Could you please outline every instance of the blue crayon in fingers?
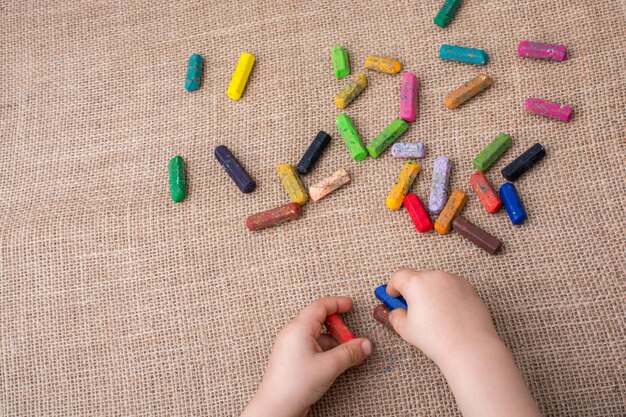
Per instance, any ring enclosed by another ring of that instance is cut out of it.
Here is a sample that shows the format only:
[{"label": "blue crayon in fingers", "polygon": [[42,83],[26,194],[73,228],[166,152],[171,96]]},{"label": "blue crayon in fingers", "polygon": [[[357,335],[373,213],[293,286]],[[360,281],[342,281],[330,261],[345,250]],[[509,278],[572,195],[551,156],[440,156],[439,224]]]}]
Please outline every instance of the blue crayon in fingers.
[{"label": "blue crayon in fingers", "polygon": [[520,198],[515,187],[512,183],[507,182],[500,187],[499,192],[501,198],[511,222],[515,225],[520,225],[527,219],[527,215]]},{"label": "blue crayon in fingers", "polygon": [[389,311],[399,308],[408,309],[408,306],[405,300],[402,296],[396,297],[390,295],[386,293],[387,284],[379,286],[375,289],[374,293],[377,299],[381,301]]},{"label": "blue crayon in fingers", "polygon": [[478,49],[443,44],[440,49],[439,54],[441,60],[448,61],[460,62],[483,66],[488,64],[488,56],[485,51]]},{"label": "blue crayon in fingers", "polygon": [[214,154],[216,158],[230,177],[235,183],[242,193],[251,193],[256,187],[256,183],[232,153],[226,146],[221,145],[215,148]]}]

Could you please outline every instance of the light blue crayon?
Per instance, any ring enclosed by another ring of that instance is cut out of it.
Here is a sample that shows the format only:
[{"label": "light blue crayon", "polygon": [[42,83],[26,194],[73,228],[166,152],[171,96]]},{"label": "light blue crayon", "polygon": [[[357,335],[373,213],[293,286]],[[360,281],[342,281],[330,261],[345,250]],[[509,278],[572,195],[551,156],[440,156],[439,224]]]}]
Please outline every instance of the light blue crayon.
[{"label": "light blue crayon", "polygon": [[203,59],[201,55],[197,54],[192,54],[188,61],[188,67],[186,75],[185,85],[185,89],[189,92],[199,89],[201,84],[203,71]]},{"label": "light blue crayon", "polygon": [[461,62],[470,64],[483,66],[488,63],[488,56],[485,51],[478,49],[443,44],[440,49],[439,54],[440,58],[445,61],[450,61]]}]

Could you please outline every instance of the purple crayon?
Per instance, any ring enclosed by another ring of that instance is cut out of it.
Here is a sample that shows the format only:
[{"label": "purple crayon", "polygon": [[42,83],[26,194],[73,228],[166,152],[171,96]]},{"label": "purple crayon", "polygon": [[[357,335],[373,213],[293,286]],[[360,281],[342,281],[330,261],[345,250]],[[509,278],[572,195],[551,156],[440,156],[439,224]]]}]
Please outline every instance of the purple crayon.
[{"label": "purple crayon", "polygon": [[535,98],[528,98],[525,102],[525,107],[528,112],[559,120],[566,122],[569,122],[573,114],[572,107],[555,102],[551,102]]},{"label": "purple crayon", "polygon": [[433,214],[439,214],[446,204],[448,197],[448,193],[447,191],[451,168],[451,162],[447,156],[440,156],[435,160],[432,173],[432,180],[431,191],[428,206],[428,210]]},{"label": "purple crayon", "polygon": [[424,145],[420,141],[415,143],[395,143],[391,149],[391,153],[394,158],[423,158],[425,155]]},{"label": "purple crayon", "polygon": [[521,41],[518,45],[518,56],[538,59],[562,61],[567,60],[567,50],[564,45],[556,44],[549,44],[527,41]]}]

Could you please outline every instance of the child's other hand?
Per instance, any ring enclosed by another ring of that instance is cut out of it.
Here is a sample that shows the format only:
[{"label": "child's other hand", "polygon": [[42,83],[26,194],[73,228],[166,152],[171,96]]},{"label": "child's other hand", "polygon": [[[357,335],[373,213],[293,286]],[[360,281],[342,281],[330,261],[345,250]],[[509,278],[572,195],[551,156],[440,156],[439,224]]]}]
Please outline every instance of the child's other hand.
[{"label": "child's other hand", "polygon": [[474,342],[480,343],[489,339],[499,339],[487,307],[477,294],[474,289],[465,279],[443,271],[417,271],[410,269],[401,269],[393,274],[387,286],[387,293],[393,296],[401,295],[407,300],[408,310],[396,309],[390,313],[389,320],[395,331],[406,341],[422,350],[426,355],[441,366],[441,359],[452,357],[458,349],[463,349]]},{"label": "child's other hand", "polygon": [[279,333],[272,350],[266,371],[258,391],[244,412],[242,416],[270,416],[277,417],[306,415],[310,406],[316,402],[327,391],[338,376],[351,367],[359,365],[371,354],[372,346],[368,339],[358,338],[340,345],[329,335],[321,334],[321,327],[328,315],[349,312],[352,307],[352,300],[347,297],[327,297],[318,300],[309,305]]}]

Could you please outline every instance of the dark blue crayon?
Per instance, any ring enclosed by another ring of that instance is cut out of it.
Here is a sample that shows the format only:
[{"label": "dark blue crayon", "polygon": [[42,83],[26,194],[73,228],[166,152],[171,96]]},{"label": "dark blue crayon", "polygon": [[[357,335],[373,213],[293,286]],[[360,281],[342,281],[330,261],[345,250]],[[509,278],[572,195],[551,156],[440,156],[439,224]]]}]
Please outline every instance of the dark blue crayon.
[{"label": "dark blue crayon", "polygon": [[329,143],[331,139],[332,139],[330,135],[323,131],[320,131],[316,136],[302,157],[298,164],[296,168],[299,173],[303,175],[309,173]]},{"label": "dark blue crayon", "polygon": [[393,297],[386,292],[387,284],[379,286],[375,289],[374,293],[376,297],[386,306],[389,311],[399,308],[408,309],[408,306],[405,300],[402,296],[397,297]]},{"label": "dark blue crayon", "polygon": [[219,163],[221,164],[227,173],[235,183],[242,193],[251,193],[256,187],[256,183],[247,172],[236,158],[226,146],[221,145],[215,148],[214,154]]},{"label": "dark blue crayon", "polygon": [[546,153],[545,149],[540,143],[536,143],[518,157],[501,171],[503,177],[509,181],[514,181],[534,166],[538,162],[545,157]]},{"label": "dark blue crayon", "polygon": [[527,215],[520,198],[515,187],[512,183],[507,182],[500,187],[499,192],[501,198],[511,222],[515,225],[522,224],[527,219]]}]

